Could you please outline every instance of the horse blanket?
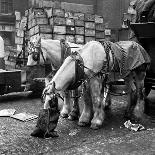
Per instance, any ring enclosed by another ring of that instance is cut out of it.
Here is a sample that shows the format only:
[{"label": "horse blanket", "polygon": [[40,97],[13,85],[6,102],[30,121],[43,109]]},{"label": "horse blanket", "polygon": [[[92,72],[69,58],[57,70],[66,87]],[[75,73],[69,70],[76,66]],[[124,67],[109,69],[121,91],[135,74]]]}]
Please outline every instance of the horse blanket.
[{"label": "horse blanket", "polygon": [[[114,64],[110,71],[108,75],[110,77],[108,78],[110,81],[114,81],[118,79],[126,77],[130,72],[131,71],[135,69],[145,63],[150,63],[150,58],[149,56],[143,47],[137,43],[132,41],[120,41],[115,43],[109,42],[108,41],[108,46],[110,46],[110,48],[109,52],[111,52],[113,56]],[[106,51],[106,48],[104,44],[105,49]],[[106,43],[107,45],[107,42]]]}]

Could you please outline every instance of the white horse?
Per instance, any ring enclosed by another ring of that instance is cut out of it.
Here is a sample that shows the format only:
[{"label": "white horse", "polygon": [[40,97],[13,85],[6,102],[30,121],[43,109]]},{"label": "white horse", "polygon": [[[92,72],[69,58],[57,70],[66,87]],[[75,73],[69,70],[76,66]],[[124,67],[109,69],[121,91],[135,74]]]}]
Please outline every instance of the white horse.
[{"label": "white horse", "polygon": [[[30,43],[29,53],[28,57],[27,66],[34,66],[38,64],[40,65],[47,64],[51,64],[53,68],[53,69],[57,71],[63,62],[65,58],[66,57],[77,50],[79,50],[82,46],[83,45],[66,42],[62,41],[64,40],[58,41],[60,40],[44,39],[40,39],[40,37],[37,41],[33,42]],[[70,99],[71,99],[69,91],[66,91],[62,93],[62,94],[64,98],[64,103],[61,112],[61,116],[63,117],[67,117],[71,120],[74,119],[78,119],[79,115],[79,107],[77,101],[78,103],[78,97],[77,99],[78,93],[76,89],[75,91],[73,91],[74,98],[72,107],[72,111],[71,112]],[[45,84],[47,85],[49,81],[53,77],[49,76],[46,78],[45,79]]]},{"label": "white horse", "polygon": [[[62,65],[43,92],[46,94],[45,108],[48,108],[48,103],[51,97],[59,91],[66,90],[72,85],[74,80],[76,76],[75,68],[77,68],[76,63],[77,59],[79,62],[79,66],[83,72],[83,77],[81,81],[84,85],[83,98],[84,96],[84,107],[78,123],[81,127],[91,123],[91,128],[98,129],[103,124],[105,117],[105,108],[106,104],[103,101],[104,96],[102,92],[106,83],[120,79],[124,79],[126,85],[128,89],[128,104],[126,112],[129,116],[134,116],[134,118],[139,119],[143,118],[144,108],[144,96],[143,92],[144,84],[144,80],[146,73],[146,71],[150,63],[150,58],[142,46],[141,46],[135,42],[128,41],[124,41],[116,43],[108,42],[104,41],[104,47],[100,42],[92,41],[85,44],[78,54],[67,57]],[[80,69],[77,70],[80,71]]]}]

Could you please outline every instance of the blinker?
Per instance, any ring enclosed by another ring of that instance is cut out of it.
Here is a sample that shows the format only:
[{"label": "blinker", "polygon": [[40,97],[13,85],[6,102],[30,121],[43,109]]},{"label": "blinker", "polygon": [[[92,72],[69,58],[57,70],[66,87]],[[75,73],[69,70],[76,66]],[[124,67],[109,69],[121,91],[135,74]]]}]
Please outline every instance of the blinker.
[{"label": "blinker", "polygon": [[39,56],[38,52],[33,52],[33,53],[32,57],[34,61],[38,61],[39,60]]}]

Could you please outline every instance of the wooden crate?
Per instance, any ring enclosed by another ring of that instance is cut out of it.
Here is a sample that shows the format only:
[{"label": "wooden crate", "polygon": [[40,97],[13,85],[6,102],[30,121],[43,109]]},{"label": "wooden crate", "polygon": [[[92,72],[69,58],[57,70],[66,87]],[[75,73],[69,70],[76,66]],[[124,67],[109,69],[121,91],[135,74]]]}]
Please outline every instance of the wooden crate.
[{"label": "wooden crate", "polygon": [[66,34],[70,34],[74,35],[75,33],[75,27],[71,26],[66,26]]},{"label": "wooden crate", "polygon": [[74,19],[74,15],[73,12],[65,12],[65,17],[67,18]]},{"label": "wooden crate", "polygon": [[90,41],[95,41],[95,37],[85,37],[85,43],[89,42]]},{"label": "wooden crate", "polygon": [[95,22],[85,22],[85,28],[91,29],[95,29]]},{"label": "wooden crate", "polygon": [[40,33],[52,33],[52,26],[50,25],[36,25],[35,28],[35,34]]},{"label": "wooden crate", "polygon": [[75,20],[75,26],[80,26],[84,27],[85,25],[84,21],[82,20]]},{"label": "wooden crate", "polygon": [[63,17],[53,17],[49,19],[50,25],[54,25],[52,26],[57,25],[65,25],[66,23],[66,19]]},{"label": "wooden crate", "polygon": [[102,23],[96,23],[95,25],[95,29],[98,31],[104,31],[105,27],[106,26]]},{"label": "wooden crate", "polygon": [[65,41],[66,37],[65,35],[57,34],[53,34],[53,39],[55,40],[59,40],[64,39]]},{"label": "wooden crate", "polygon": [[95,23],[103,23],[103,17],[98,15],[95,15]]},{"label": "wooden crate", "polygon": [[75,39],[74,35],[66,35],[66,41],[70,42],[75,43]]},{"label": "wooden crate", "polygon": [[85,13],[85,19],[83,20],[88,21],[96,22],[95,21],[95,15],[93,14]]},{"label": "wooden crate", "polygon": [[31,26],[33,27],[37,25],[44,25],[48,24],[48,19],[46,18],[34,18],[36,19],[32,19],[31,23],[32,21],[32,25]]},{"label": "wooden crate", "polygon": [[85,36],[94,36],[95,38],[95,30],[91,29],[86,29],[85,27]]},{"label": "wooden crate", "polygon": [[84,35],[85,33],[85,28],[83,27],[75,27],[75,34]]},{"label": "wooden crate", "polygon": [[20,21],[16,21],[15,26],[15,27],[17,30],[20,26]]},{"label": "wooden crate", "polygon": [[85,14],[83,13],[79,13],[75,12],[74,15],[74,19],[79,20],[84,20],[85,18]]},{"label": "wooden crate", "polygon": [[53,16],[65,17],[65,11],[63,9],[59,9],[55,8],[53,10]]},{"label": "wooden crate", "polygon": [[16,36],[19,37],[24,37],[24,31],[20,29],[16,29]]},{"label": "wooden crate", "polygon": [[23,39],[24,38],[15,36],[15,44],[21,44],[19,45],[23,44]]},{"label": "wooden crate", "polygon": [[51,34],[47,34],[41,33],[39,34],[41,38],[46,39],[52,39],[53,37],[53,35]]},{"label": "wooden crate", "polygon": [[75,43],[80,44],[84,44],[84,36],[82,35],[75,35]]},{"label": "wooden crate", "polygon": [[74,26],[74,19],[68,18],[66,18],[66,25]]},{"label": "wooden crate", "polygon": [[105,38],[105,32],[103,31],[96,31],[96,38],[100,39]]},{"label": "wooden crate", "polygon": [[54,26],[53,29],[53,33],[60,34],[66,34],[66,26]]},{"label": "wooden crate", "polygon": [[52,33],[52,26],[50,25],[36,25],[35,28],[35,34],[40,33]]}]

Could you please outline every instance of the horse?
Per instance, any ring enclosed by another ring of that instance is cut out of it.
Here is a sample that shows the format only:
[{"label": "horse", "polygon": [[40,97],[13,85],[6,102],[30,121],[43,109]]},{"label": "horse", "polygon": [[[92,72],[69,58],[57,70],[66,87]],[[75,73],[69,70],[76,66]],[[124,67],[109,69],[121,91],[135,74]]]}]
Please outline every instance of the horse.
[{"label": "horse", "polygon": [[[58,69],[59,69],[65,58],[66,57],[76,50],[80,49],[82,46],[82,45],[69,42],[65,42],[64,40],[60,40],[44,39],[39,38],[38,40],[31,42],[30,41],[29,48],[27,66],[34,66],[38,64],[41,65],[47,64],[51,64],[52,68],[52,73],[48,76],[45,79],[45,84],[46,86],[53,76]],[[61,112],[61,116],[68,119],[73,120],[78,119],[79,115],[78,98],[78,94],[77,90],[73,91],[72,92],[74,100],[73,98],[72,112],[71,110],[70,112],[71,107],[70,104],[71,96],[69,90],[62,92],[64,103]]]},{"label": "horse", "polygon": [[[125,115],[136,120],[141,120],[144,115],[144,81],[146,74],[147,69],[149,68],[150,62],[150,57],[141,45],[133,41],[122,41],[114,43],[107,41],[103,41],[103,43],[96,41],[91,41],[86,44],[77,52],[67,57],[57,72],[49,83],[42,92],[48,97],[45,100],[45,107],[48,108],[48,103],[51,97],[57,94],[61,91],[70,89],[73,85],[78,87],[81,83],[83,85],[83,89],[84,107],[79,119],[78,125],[82,126],[86,126],[89,124],[92,129],[97,129],[101,127],[105,119],[105,112],[106,104],[104,98],[104,91],[105,85],[113,81],[116,81],[123,78],[128,89],[127,92],[127,98],[128,104],[126,108]],[[80,78],[75,77],[80,74]]]}]

